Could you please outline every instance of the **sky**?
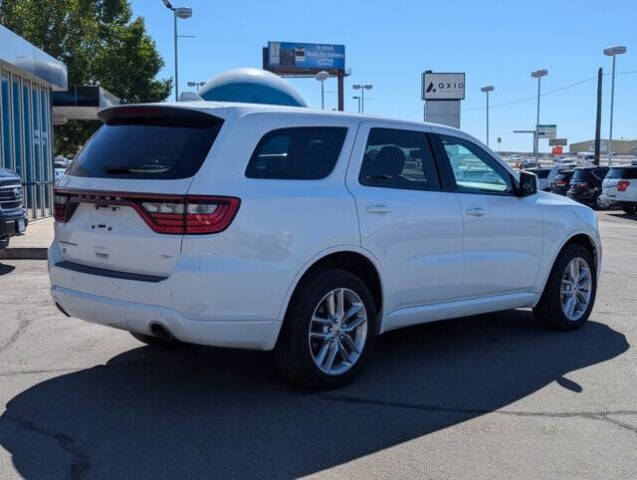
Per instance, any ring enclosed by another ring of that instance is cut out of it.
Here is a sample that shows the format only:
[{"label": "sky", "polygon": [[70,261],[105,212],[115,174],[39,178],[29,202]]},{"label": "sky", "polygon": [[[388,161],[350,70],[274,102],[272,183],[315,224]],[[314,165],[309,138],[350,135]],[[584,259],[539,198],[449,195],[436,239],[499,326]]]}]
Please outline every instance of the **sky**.
[{"label": "sky", "polygon": [[[557,137],[567,137],[569,143],[594,138],[597,68],[604,68],[602,126],[602,138],[608,138],[610,111],[611,58],[602,54],[604,47],[620,44],[627,46],[627,53],[617,57],[613,138],[637,139],[637,5],[634,0],[538,0],[534,1],[456,0],[323,0],[319,1],[283,0],[171,0],[174,7],[187,6],[193,8],[193,18],[179,21],[179,34],[195,36],[179,39],[179,88],[184,91],[187,81],[205,81],[233,67],[262,67],[262,48],[270,41],[345,44],[346,68],[351,69],[351,76],[345,79],[345,110],[356,112],[353,84],[362,82],[374,84],[365,99],[365,113],[415,121],[422,120],[421,75],[424,70],[466,73],[466,97],[461,106],[461,128],[484,141],[486,126],[485,97],[479,87],[492,84],[496,89],[490,94],[490,135],[492,147],[505,151],[531,151],[532,135],[511,133],[516,129],[533,130],[536,116],[537,80],[530,76],[531,71],[546,67],[550,73],[542,79],[540,123],[557,124]],[[173,17],[161,0],[131,0],[134,14],[142,17],[165,62],[158,78],[171,78],[174,70]],[[313,79],[292,79],[293,83],[310,106],[320,108],[320,83]],[[336,78],[326,80],[326,108],[336,108]],[[540,151],[549,151],[548,141],[540,141]]]}]

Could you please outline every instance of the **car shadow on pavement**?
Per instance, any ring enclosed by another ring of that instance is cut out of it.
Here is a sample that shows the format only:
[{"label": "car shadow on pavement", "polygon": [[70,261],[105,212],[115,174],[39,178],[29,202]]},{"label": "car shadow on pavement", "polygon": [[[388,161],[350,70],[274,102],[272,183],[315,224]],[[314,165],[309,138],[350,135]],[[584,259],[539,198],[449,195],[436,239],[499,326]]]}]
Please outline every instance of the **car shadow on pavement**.
[{"label": "car shadow on pavement", "polygon": [[6,264],[0,263],[0,276],[2,276],[10,273],[15,270],[15,266]]},{"label": "car shadow on pavement", "polygon": [[608,215],[623,219],[634,220],[632,221],[637,221],[637,214],[619,213],[612,213]]},{"label": "car shadow on pavement", "polygon": [[0,420],[0,444],[11,454],[17,471],[29,480],[59,471],[74,478],[291,478],[317,472],[505,407],[556,380],[572,396],[588,388],[563,377],[570,372],[612,359],[629,349],[624,335],[594,320],[578,331],[567,333],[547,331],[537,325],[529,311],[509,311],[408,328],[379,337],[373,359],[352,385],[330,392],[313,392],[296,389],[280,381],[273,370],[271,354],[190,346],[173,350],[140,347],[114,357],[105,365],[61,375],[36,385],[12,398]]}]

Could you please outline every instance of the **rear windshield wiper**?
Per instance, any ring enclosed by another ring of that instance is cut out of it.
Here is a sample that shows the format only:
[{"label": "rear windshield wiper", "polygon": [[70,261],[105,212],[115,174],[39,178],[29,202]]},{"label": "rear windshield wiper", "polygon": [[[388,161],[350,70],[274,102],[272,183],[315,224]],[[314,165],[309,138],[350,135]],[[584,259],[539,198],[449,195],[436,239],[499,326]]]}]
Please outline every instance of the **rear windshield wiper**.
[{"label": "rear windshield wiper", "polygon": [[102,170],[106,173],[111,174],[145,173],[164,173],[170,170],[171,166],[158,164],[152,165],[143,165],[137,166],[115,165],[108,165],[104,166]]}]

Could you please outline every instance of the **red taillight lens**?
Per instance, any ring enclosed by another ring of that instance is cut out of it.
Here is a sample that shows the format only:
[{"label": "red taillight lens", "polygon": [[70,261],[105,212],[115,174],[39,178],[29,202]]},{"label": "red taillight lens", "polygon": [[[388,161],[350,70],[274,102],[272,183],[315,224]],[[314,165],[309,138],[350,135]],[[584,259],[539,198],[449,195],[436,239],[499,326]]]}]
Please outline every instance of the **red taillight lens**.
[{"label": "red taillight lens", "polygon": [[235,197],[218,197],[190,196],[187,198],[186,227],[186,234],[193,234],[217,233],[226,229],[230,224],[234,218],[239,208],[240,200]]},{"label": "red taillight lens", "polygon": [[567,185],[567,182],[564,180],[556,180],[555,183],[557,186],[563,186]]},{"label": "red taillight lens", "polygon": [[69,196],[65,194],[60,193],[54,189],[54,216],[55,220],[61,222],[65,222],[66,220],[65,216],[66,210],[67,205],[69,200]]},{"label": "red taillight lens", "polygon": [[578,182],[576,183],[572,184],[573,188],[579,189],[583,189],[588,188],[588,183],[586,182]]},{"label": "red taillight lens", "polygon": [[621,180],[623,181],[619,181],[617,185],[617,189],[619,192],[623,192],[626,191],[626,190],[630,184],[630,182],[625,180]]},{"label": "red taillight lens", "polygon": [[149,227],[155,232],[165,234],[209,234],[221,232],[229,227],[239,208],[240,199],[235,197],[205,196],[185,196],[154,194],[141,194],[117,192],[80,191],[68,190],[63,191],[55,190],[55,217],[57,221],[64,222],[72,215],[75,207],[80,203],[89,203],[106,206],[115,205],[128,206],[136,210]]}]

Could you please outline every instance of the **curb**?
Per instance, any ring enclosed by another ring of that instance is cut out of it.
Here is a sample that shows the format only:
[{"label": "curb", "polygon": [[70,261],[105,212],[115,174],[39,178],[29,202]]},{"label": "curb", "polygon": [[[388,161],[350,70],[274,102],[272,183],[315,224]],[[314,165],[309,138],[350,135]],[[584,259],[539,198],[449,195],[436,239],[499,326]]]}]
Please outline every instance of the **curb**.
[{"label": "curb", "polygon": [[42,248],[32,247],[28,248],[12,247],[8,247],[10,248],[0,249],[0,260],[47,260],[47,252],[48,248]]}]

